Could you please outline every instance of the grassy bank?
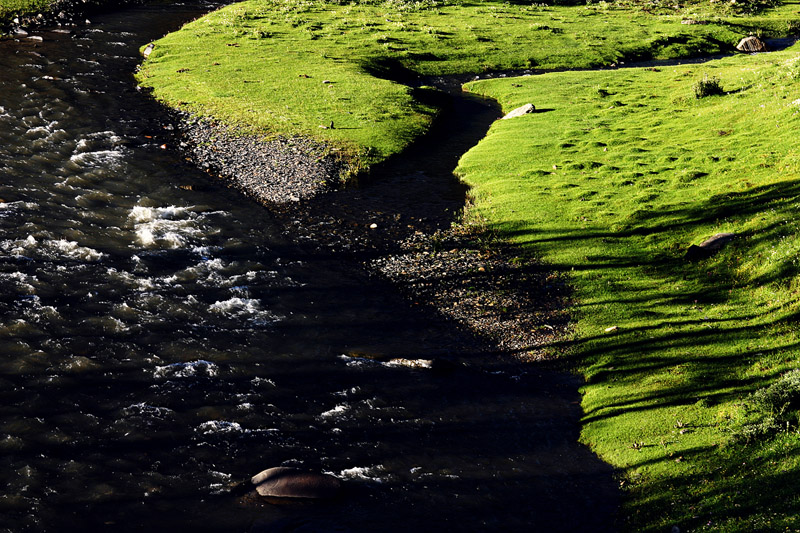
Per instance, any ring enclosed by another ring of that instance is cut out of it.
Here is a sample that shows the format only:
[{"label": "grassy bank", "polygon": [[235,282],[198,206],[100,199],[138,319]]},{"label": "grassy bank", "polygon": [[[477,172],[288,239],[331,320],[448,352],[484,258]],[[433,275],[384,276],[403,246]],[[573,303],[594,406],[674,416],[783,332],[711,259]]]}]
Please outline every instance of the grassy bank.
[{"label": "grassy bank", "polygon": [[34,15],[47,10],[51,0],[0,0],[0,27],[8,23],[16,17],[26,15]]},{"label": "grassy bank", "polygon": [[[622,486],[629,492],[624,513],[631,531],[668,531],[675,524],[683,531],[800,531],[800,438],[798,434],[800,376],[787,372],[800,366],[800,277],[800,45],[786,51],[765,55],[734,57],[706,64],[600,72],[564,73],[469,83],[467,89],[499,100],[506,111],[531,101],[537,113],[495,123],[485,140],[463,157],[458,172],[473,187],[476,203],[473,214],[532,254],[569,273],[575,288],[577,331],[567,348],[588,381],[583,389],[584,425],[581,439],[623,472]],[[684,257],[688,247],[722,231],[737,234],[733,242],[713,257],[691,261]]]},{"label": "grassy bank", "polygon": [[86,14],[118,8],[140,2],[142,0],[0,0],[0,38],[4,32],[15,26],[14,19],[18,20],[20,25],[26,27],[33,25],[51,25],[68,23],[78,20],[82,21]]},{"label": "grassy bank", "polygon": [[462,2],[388,0],[372,2],[324,2],[320,0],[250,0],[221,9],[158,41],[138,76],[141,85],[154,88],[156,97],[170,105],[201,115],[210,115],[251,132],[269,135],[301,135],[328,142],[364,168],[400,152],[428,128],[436,113],[436,99],[425,89],[411,89],[403,83],[419,75],[439,75],[530,68],[553,69],[586,68],[634,59],[665,58],[730,51],[741,37],[761,26],[773,33],[785,33],[797,17],[791,9],[779,8],[755,23],[730,10],[733,4],[750,10],[749,3],[688,4],[678,9],[645,10],[636,5],[600,3],[576,6],[551,6],[494,1]]}]

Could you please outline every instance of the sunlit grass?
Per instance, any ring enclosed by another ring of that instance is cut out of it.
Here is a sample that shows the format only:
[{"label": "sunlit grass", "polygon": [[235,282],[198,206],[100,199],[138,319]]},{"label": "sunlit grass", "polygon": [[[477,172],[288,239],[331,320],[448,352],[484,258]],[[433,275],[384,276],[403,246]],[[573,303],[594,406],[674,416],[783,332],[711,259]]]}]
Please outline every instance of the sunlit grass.
[{"label": "sunlit grass", "polygon": [[20,14],[34,14],[42,10],[47,8],[50,3],[48,0],[0,0],[0,25],[11,20],[16,16]]},{"label": "sunlit grass", "polygon": [[[507,111],[530,101],[539,112],[494,124],[485,140],[463,157],[458,171],[474,189],[474,215],[531,253],[570,273],[575,289],[577,332],[567,348],[588,381],[583,390],[584,424],[582,439],[603,458],[621,469],[629,496],[626,511],[632,531],[668,531],[675,524],[682,530],[773,531],[800,527],[797,503],[800,441],[796,433],[745,445],[731,440],[749,392],[772,383],[783,373],[800,365],[798,319],[800,311],[800,114],[800,48],[760,56],[739,56],[702,65],[580,73],[566,73],[470,83],[468,89],[498,99]],[[694,262],[683,258],[687,247],[719,232],[734,232],[738,237],[716,257]],[[717,77],[724,94],[695,98],[695,83],[707,77]]]},{"label": "sunlit grass", "polygon": [[[513,4],[490,0],[471,2],[404,2],[398,1],[335,3],[318,0],[249,0],[210,14],[161,39],[139,75],[140,84],[155,88],[155,96],[168,104],[201,115],[209,115],[245,130],[270,135],[300,135],[325,141],[350,156],[357,167],[365,167],[397,154],[428,129],[437,110],[424,91],[412,91],[404,83],[419,75],[437,75],[531,68],[551,69],[586,68],[632,59],[669,58],[730,50],[751,27],[723,22],[718,12],[704,24],[681,24],[685,14],[675,10],[656,15],[631,7],[605,3],[574,6],[548,6],[540,4]],[[790,11],[780,11],[765,20],[785,24]]]}]

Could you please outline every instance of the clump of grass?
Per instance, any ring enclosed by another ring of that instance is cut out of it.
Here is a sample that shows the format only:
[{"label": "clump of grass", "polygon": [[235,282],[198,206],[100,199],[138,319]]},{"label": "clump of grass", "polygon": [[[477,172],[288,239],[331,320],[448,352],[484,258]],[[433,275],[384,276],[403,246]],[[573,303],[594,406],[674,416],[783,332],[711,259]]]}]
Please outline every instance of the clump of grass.
[{"label": "clump of grass", "polygon": [[759,389],[750,395],[745,402],[747,414],[746,422],[742,423],[734,432],[734,440],[739,441],[749,442],[769,438],[782,431],[797,429],[800,421],[800,369],[796,369],[782,375],[775,383]]},{"label": "clump of grass", "polygon": [[695,98],[702,98],[712,96],[724,95],[724,91],[722,87],[721,82],[716,76],[710,77],[705,73],[703,79],[696,82],[693,87]]}]

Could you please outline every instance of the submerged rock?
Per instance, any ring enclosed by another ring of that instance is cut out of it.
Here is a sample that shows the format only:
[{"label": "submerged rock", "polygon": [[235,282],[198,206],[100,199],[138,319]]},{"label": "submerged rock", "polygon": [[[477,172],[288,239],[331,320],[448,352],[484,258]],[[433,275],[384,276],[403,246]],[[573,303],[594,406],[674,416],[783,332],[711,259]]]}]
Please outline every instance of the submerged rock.
[{"label": "submerged rock", "polygon": [[319,474],[289,467],[275,467],[263,471],[253,477],[250,482],[255,486],[256,491],[261,497],[276,498],[328,499],[338,496],[341,491],[341,481],[336,477],[325,474]]},{"label": "submerged rock", "polygon": [[745,38],[744,38],[737,44],[736,49],[740,51],[747,52],[766,52],[767,48],[766,44],[758,38],[754,36],[750,36]]}]

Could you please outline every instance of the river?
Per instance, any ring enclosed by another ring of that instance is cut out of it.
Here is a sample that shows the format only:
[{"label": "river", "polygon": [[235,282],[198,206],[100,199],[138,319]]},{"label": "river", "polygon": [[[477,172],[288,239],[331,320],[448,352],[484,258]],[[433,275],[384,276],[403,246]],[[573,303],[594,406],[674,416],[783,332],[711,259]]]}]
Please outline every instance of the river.
[{"label": "river", "polygon": [[[576,443],[579,411],[574,379],[535,368],[471,366],[443,373],[385,363],[391,356],[412,359],[480,357],[468,352],[468,333],[409,304],[389,285],[369,277],[345,259],[307,253],[285,236],[269,212],[189,165],[178,152],[162,146],[168,137],[159,107],[136,89],[132,73],[140,59],[137,48],[201,14],[208,6],[150,5],[95,17],[90,25],[32,32],[43,40],[24,38],[0,42],[0,471],[0,531],[404,531],[408,530],[611,531],[615,504],[609,469]],[[283,465],[330,473],[344,480],[348,493],[333,503],[279,505],[244,502],[228,489],[263,469]],[[383,354],[383,361],[352,357],[354,353]]]}]

